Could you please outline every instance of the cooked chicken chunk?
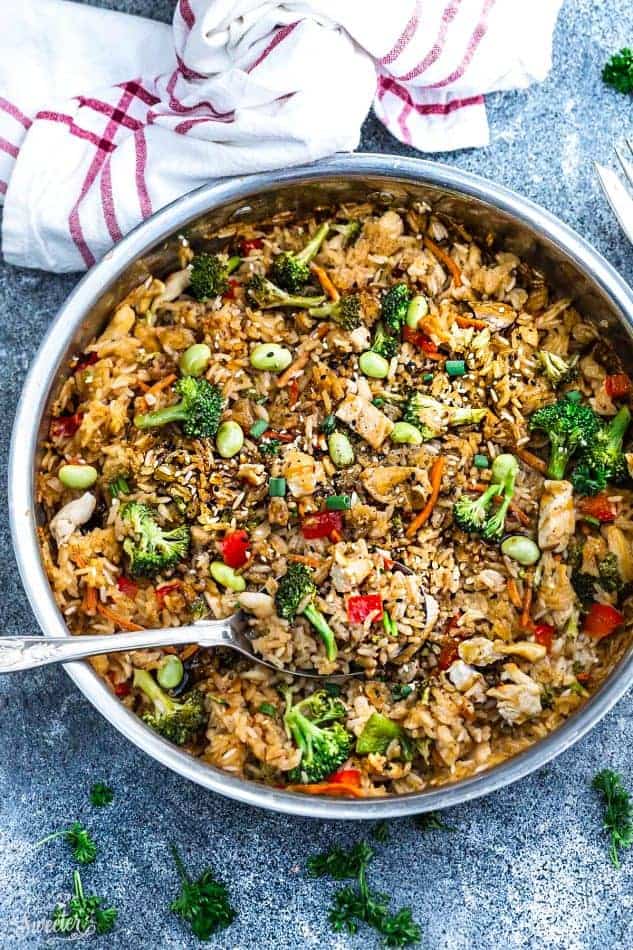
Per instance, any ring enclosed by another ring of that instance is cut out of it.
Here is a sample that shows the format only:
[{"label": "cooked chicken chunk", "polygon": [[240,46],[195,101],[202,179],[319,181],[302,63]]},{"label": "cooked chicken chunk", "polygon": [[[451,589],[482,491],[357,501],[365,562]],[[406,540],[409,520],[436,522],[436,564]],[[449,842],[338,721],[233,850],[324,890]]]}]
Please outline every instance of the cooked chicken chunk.
[{"label": "cooked chicken chunk", "polygon": [[605,529],[606,541],[610,553],[614,554],[617,561],[618,571],[623,582],[627,584],[633,581],[633,552],[631,544],[627,539],[622,530],[614,525],[610,525]]},{"label": "cooked chicken chunk", "polygon": [[50,522],[50,530],[58,545],[66,543],[79,526],[88,522],[94,512],[96,505],[96,497],[87,491],[79,498],[72,500],[60,509]]},{"label": "cooked chicken chunk", "polygon": [[562,627],[572,615],[576,601],[576,596],[570,581],[568,567],[562,562],[558,560],[549,552],[545,552],[540,562],[542,571],[541,582],[538,589],[537,604],[537,614],[550,613],[553,623],[558,627]]},{"label": "cooked chicken chunk", "polygon": [[361,473],[361,480],[367,492],[376,500],[384,504],[394,501],[393,494],[395,489],[409,478],[415,472],[415,468],[407,466],[371,466]]},{"label": "cooked chicken chunk", "polygon": [[359,541],[354,543],[341,542],[336,544],[333,549],[334,560],[330,571],[330,576],[335,589],[341,593],[350,592],[358,588],[371,572],[374,564],[368,554],[365,542]]},{"label": "cooked chicken chunk", "polygon": [[339,406],[335,414],[338,419],[347,424],[362,438],[374,448],[378,450],[393,428],[393,422],[383,413],[369,402],[356,395],[349,395]]},{"label": "cooked chicken chunk", "polygon": [[572,493],[572,486],[570,482],[562,480],[545,480],[540,503],[538,530],[538,542],[541,550],[564,550],[572,537],[575,527],[575,514]]},{"label": "cooked chicken chunk", "polygon": [[322,464],[309,455],[297,449],[291,449],[285,454],[283,472],[289,490],[293,497],[300,498],[314,493],[319,482],[323,480],[324,474]]},{"label": "cooked chicken chunk", "polygon": [[529,676],[520,670],[516,664],[510,663],[504,667],[501,677],[504,682],[499,686],[488,690],[487,696],[497,700],[498,713],[511,725],[519,725],[540,714],[542,710],[541,701],[542,691],[540,685]]}]

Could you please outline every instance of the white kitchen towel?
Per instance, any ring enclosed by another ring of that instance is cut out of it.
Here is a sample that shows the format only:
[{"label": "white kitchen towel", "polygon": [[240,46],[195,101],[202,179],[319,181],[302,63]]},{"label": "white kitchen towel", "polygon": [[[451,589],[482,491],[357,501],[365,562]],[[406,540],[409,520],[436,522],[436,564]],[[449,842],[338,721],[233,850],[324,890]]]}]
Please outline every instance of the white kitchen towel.
[{"label": "white kitchen towel", "polygon": [[3,249],[7,262],[61,272],[87,268],[135,224],[178,196],[213,179],[300,164],[357,147],[361,124],[371,106],[393,136],[421,151],[441,151],[488,144],[484,93],[523,86],[544,78],[550,66],[553,29],[561,0],[446,0],[177,0],[173,26],[62,0],[0,1],[0,193],[4,196]]}]

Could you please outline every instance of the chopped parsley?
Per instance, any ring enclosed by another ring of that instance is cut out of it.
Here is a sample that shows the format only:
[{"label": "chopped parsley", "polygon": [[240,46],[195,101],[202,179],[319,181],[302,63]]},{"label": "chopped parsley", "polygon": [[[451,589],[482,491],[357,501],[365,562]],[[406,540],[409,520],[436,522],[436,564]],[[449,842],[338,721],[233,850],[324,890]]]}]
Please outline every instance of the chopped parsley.
[{"label": "chopped parsley", "polygon": [[52,929],[56,933],[62,934],[83,933],[93,925],[98,936],[111,932],[115,924],[118,912],[114,907],[103,907],[103,900],[95,895],[85,896],[79,871],[75,870],[73,874],[73,893],[66,906],[59,904],[55,907],[52,915],[53,925]]},{"label": "chopped parsley", "polygon": [[96,807],[103,807],[112,803],[114,797],[114,793],[111,787],[102,782],[97,782],[92,785],[89,793],[91,803]]},{"label": "chopped parsley", "polygon": [[633,49],[629,48],[623,48],[612,56],[604,66],[602,74],[602,78],[605,83],[612,86],[619,92],[633,94]]},{"label": "chopped parsley", "polygon": [[453,832],[456,828],[445,823],[437,812],[433,811],[417,815],[414,820],[417,826],[424,831],[441,830]]},{"label": "chopped parsley", "polygon": [[189,924],[194,935],[202,941],[208,941],[217,931],[227,928],[236,917],[236,912],[231,905],[227,887],[215,878],[212,870],[207,867],[195,881],[190,880],[176,847],[172,844],[171,849],[181,882],[181,893],[170,905],[171,910]]},{"label": "chopped parsley", "polygon": [[609,854],[614,868],[620,868],[619,854],[620,850],[631,846],[633,842],[633,807],[630,795],[623,786],[621,775],[609,769],[604,769],[595,776],[592,782],[592,787],[602,794],[604,803],[604,815],[603,828],[609,836],[610,840]]},{"label": "chopped parsley", "polygon": [[88,864],[94,862],[97,852],[97,848],[95,843],[87,829],[83,826],[81,822],[76,821],[73,825],[66,829],[61,830],[49,835],[37,842],[35,846],[38,847],[55,839],[61,837],[70,845],[75,860],[80,864]]}]

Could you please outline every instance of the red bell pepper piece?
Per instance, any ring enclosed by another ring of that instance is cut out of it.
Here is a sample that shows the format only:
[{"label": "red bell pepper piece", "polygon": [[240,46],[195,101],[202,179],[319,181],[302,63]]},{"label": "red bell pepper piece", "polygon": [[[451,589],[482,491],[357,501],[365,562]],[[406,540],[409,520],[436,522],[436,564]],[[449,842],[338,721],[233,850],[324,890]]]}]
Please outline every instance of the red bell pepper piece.
[{"label": "red bell pepper piece", "polygon": [[626,374],[620,373],[606,376],[604,384],[605,390],[610,398],[615,399],[622,398],[626,396],[631,392],[632,384],[630,377]]},{"label": "red bell pepper piece", "polygon": [[373,622],[382,620],[383,614],[382,599],[380,595],[360,595],[358,596],[350,597],[347,602],[347,613],[349,622],[355,624],[363,623],[373,613]]},{"label": "red bell pepper piece", "polygon": [[326,779],[329,783],[336,784],[350,785],[359,788],[361,781],[361,775],[360,770],[351,768],[352,769],[343,769],[334,773]]},{"label": "red bell pepper piece", "polygon": [[248,533],[244,530],[237,530],[226,535],[221,544],[223,559],[225,564],[234,569],[239,569],[247,563],[250,544]]},{"label": "red bell pepper piece", "polygon": [[293,379],[290,383],[288,387],[289,398],[288,399],[288,404],[290,408],[294,407],[299,397],[299,389],[297,381]]},{"label": "red bell pepper piece", "polygon": [[135,582],[123,575],[120,575],[117,579],[117,589],[127,597],[131,599],[135,598],[139,588]]},{"label": "red bell pepper piece", "polygon": [[259,238],[255,238],[251,239],[242,239],[240,246],[241,250],[241,255],[244,257],[248,256],[252,250],[260,250],[263,246],[263,240]]},{"label": "red bell pepper piece", "polygon": [[50,425],[50,436],[53,438],[70,438],[76,433],[80,426],[83,418],[83,413],[77,412],[72,415],[61,416],[52,419]]},{"label": "red bell pepper piece", "polygon": [[232,300],[236,298],[236,290],[240,285],[240,281],[235,278],[229,278],[228,283],[228,288],[223,295],[223,298],[226,299]]},{"label": "red bell pepper piece", "polygon": [[536,642],[546,648],[549,653],[551,650],[553,638],[556,631],[554,626],[545,623],[535,625],[534,630],[534,637]]},{"label": "red bell pepper piece", "polygon": [[438,668],[443,671],[447,670],[459,657],[458,650],[459,641],[453,638],[445,643],[441,648],[438,659]]},{"label": "red bell pepper piece", "polygon": [[178,579],[160,586],[155,589],[155,595],[161,607],[163,606],[165,596],[181,587],[181,583]]},{"label": "red bell pepper piece", "polygon": [[610,503],[607,495],[603,493],[590,497],[582,498],[578,503],[578,509],[581,514],[589,516],[598,520],[603,523],[612,522],[615,518],[615,512]]},{"label": "red bell pepper piece", "polygon": [[127,681],[122,683],[116,684],[113,688],[116,696],[122,698],[130,694],[131,688],[130,684]]},{"label": "red bell pepper piece", "polygon": [[304,520],[301,527],[302,533],[306,540],[316,539],[328,537],[335,531],[341,533],[343,525],[343,520],[341,512],[337,511],[325,511],[308,515]]},{"label": "red bell pepper piece", "polygon": [[93,351],[78,357],[76,362],[72,370],[73,374],[79,372],[96,363],[99,358],[97,353]]},{"label": "red bell pepper piece", "polygon": [[421,331],[415,330],[405,326],[403,332],[403,337],[405,341],[410,343],[427,354],[437,354],[439,351],[435,343]]},{"label": "red bell pepper piece", "polygon": [[592,637],[599,640],[612,634],[624,621],[624,617],[622,613],[610,605],[606,604],[594,603],[587,614],[583,626],[583,631]]}]

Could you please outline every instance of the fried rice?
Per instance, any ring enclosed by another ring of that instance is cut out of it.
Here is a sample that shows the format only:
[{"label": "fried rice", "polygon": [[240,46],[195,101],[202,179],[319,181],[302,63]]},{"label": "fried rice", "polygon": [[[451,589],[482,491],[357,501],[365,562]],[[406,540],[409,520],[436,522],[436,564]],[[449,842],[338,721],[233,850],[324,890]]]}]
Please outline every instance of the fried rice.
[{"label": "fried rice", "polygon": [[[628,613],[627,599],[600,587],[596,564],[605,552],[616,552],[621,576],[633,581],[631,488],[609,486],[601,495],[611,514],[605,521],[583,515],[577,492],[563,511],[553,502],[556,486],[544,477],[547,439],[527,427],[531,413],[572,389],[605,420],[618,410],[604,379],[618,370],[618,358],[569,298],[555,300],[542,275],[489,239],[479,244],[460,223],[437,216],[426,205],[386,210],[366,205],[324,209],[316,221],[281,216],[263,225],[227,229],[213,240],[241,259],[224,294],[202,302],[189,294],[193,251],[183,239],[180,269],[162,278],[150,277],[118,306],[102,333],[72,362],[54,405],[37,480],[42,557],[60,610],[71,632],[105,634],[226,617],[242,604],[250,613],[254,651],[275,665],[327,673],[364,672],[340,686],[351,752],[343,767],[349,778],[309,790],[370,797],[419,791],[483,771],[518,753],[560,725],[599,687],[628,644],[626,624],[602,639],[585,630],[586,609],[570,582],[575,563],[597,578],[595,600]],[[313,693],[314,682],[270,670],[226,650],[207,651],[193,645],[178,651],[186,670],[180,692],[195,686],[204,693],[207,723],[183,748],[210,764],[245,779],[294,788],[302,755],[284,721],[283,684],[292,685],[294,702]],[[301,248],[324,220],[362,224],[355,241],[333,225],[315,259],[306,294],[359,295],[362,323],[351,331],[297,308],[258,309],[245,287],[253,275],[267,275],[277,254]],[[193,343],[207,343],[212,355],[204,377],[224,395],[223,419],[238,423],[246,438],[237,456],[221,458],[213,438],[188,438],[177,423],[154,429],[137,428],[134,417],[173,403],[181,356]],[[467,492],[474,497],[490,482],[490,466],[499,453],[514,453],[520,467],[504,534],[528,536],[541,547],[538,564],[523,566],[454,522],[453,504]],[[148,505],[163,529],[188,524],[191,542],[185,559],[154,577],[133,577],[124,544],[131,532],[121,509],[132,501]],[[428,313],[406,330],[384,378],[370,378],[359,370],[359,357],[371,347],[385,293],[397,282],[427,299]],[[416,444],[394,442],[390,434],[412,389],[450,407],[486,408],[479,423],[442,427]],[[317,588],[315,604],[335,635],[337,656],[329,661],[319,632],[300,612],[292,622],[278,615],[275,594],[291,563],[306,565]],[[143,716],[148,698],[132,684],[135,669],[157,672],[174,648],[97,656],[91,664],[126,706]],[[210,574],[211,563],[223,562],[223,540],[245,531],[247,560],[237,571],[246,584],[244,594],[225,587]],[[397,723],[398,735],[379,751],[360,754],[354,744],[375,712]],[[292,353],[292,364],[281,373],[253,369],[249,354],[259,342],[280,344]],[[539,360],[539,350],[577,359],[577,377],[556,392]],[[92,464],[99,476],[87,493],[65,487],[59,477],[60,465]],[[328,425],[343,433],[354,451],[352,463],[339,468],[328,452]],[[332,495],[345,506],[324,520]],[[113,497],[111,483],[122,476],[126,491]],[[321,537],[310,537],[309,524],[326,525]],[[286,490],[270,498],[270,478]]]}]

